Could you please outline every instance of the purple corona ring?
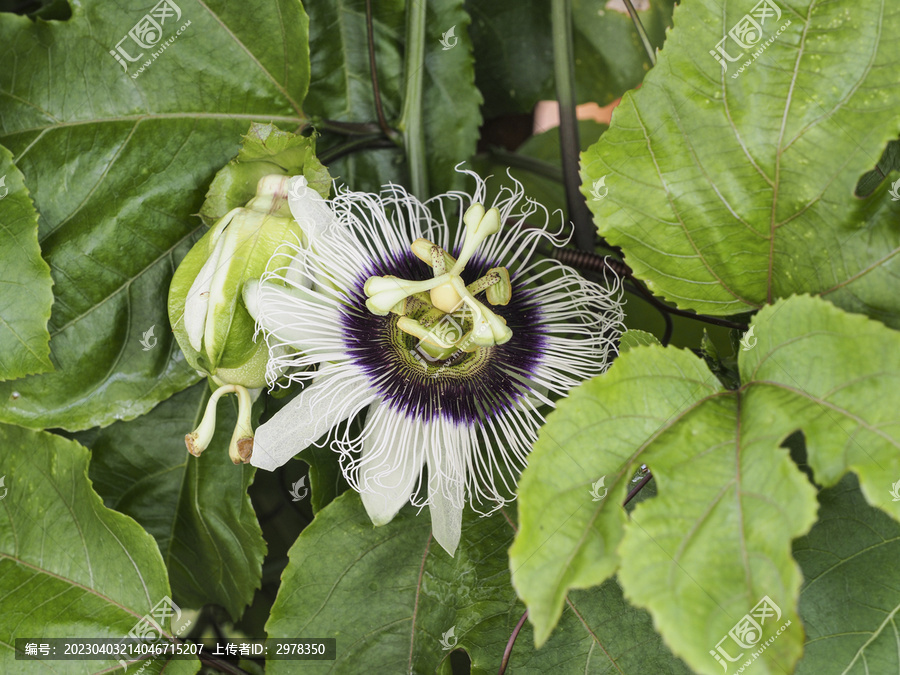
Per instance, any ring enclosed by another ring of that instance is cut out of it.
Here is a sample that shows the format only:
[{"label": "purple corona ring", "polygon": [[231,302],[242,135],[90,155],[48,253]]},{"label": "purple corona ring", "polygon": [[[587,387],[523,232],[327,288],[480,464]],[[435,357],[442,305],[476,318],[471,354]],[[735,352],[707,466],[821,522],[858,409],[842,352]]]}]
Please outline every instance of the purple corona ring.
[{"label": "purple corona ring", "polygon": [[[459,542],[464,502],[486,514],[509,500],[547,409],[579,382],[604,372],[615,349],[623,320],[619,279],[608,276],[603,285],[588,281],[569,268],[535,253],[540,243],[561,246],[569,239],[563,222],[553,231],[548,210],[526,197],[519,182],[502,189],[487,209],[485,183],[469,171],[476,184],[473,195],[453,191],[422,203],[396,185],[385,186],[379,194],[344,191],[326,202],[299,177],[293,179],[289,200],[292,212],[304,234],[303,240],[285,244],[277,253],[289,263],[244,286],[244,299],[269,345],[268,379],[272,387],[300,381],[308,386],[257,431],[251,464],[272,471],[315,442],[329,442],[340,453],[342,470],[376,525],[388,523],[407,502],[430,508],[434,538],[452,555]],[[364,413],[364,425],[339,424]]]}]

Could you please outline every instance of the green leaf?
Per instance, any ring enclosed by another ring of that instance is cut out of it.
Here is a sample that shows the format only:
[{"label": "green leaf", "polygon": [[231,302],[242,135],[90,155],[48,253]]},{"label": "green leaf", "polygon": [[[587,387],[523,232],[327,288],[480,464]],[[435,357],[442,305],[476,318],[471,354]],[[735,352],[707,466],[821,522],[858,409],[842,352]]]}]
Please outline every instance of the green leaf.
[{"label": "green leaf", "polygon": [[[466,29],[469,22],[463,0],[428,0],[425,51],[423,95],[422,104],[430,190],[434,194],[467,186],[465,178],[454,171],[454,167],[474,155],[481,119],[479,108],[482,98],[474,84],[474,69],[471,45]],[[311,116],[346,122],[377,121],[366,37],[365,0],[338,0],[330,3],[310,3],[312,86],[306,106]],[[395,125],[400,114],[403,94],[408,77],[403,68],[406,23],[403,1],[372,2],[376,59],[381,97],[388,124]],[[358,151],[328,165],[331,175],[357,190],[379,191],[387,182],[408,183],[408,173],[403,156],[393,149]],[[334,150],[335,136],[325,131],[320,146],[320,155],[327,157],[323,149]],[[444,49],[440,39],[453,26],[456,40],[452,48]]]},{"label": "green leaf", "polygon": [[765,414],[757,433],[787,430],[784,435],[802,429],[806,440],[807,462],[814,472],[816,483],[825,486],[835,485],[848,469],[857,474],[863,493],[869,502],[900,520],[900,501],[889,501],[891,483],[900,478],[900,424],[897,417],[897,379],[900,375],[900,333],[861,315],[847,314],[827,302],[807,297],[797,297],[766,308],[756,316],[753,325],[758,338],[756,346],[739,352],[739,367],[748,402]]},{"label": "green leaf", "polygon": [[[579,103],[595,102],[601,105],[609,104],[628,90],[640,85],[651,65],[644,46],[634,26],[623,0],[607,0],[604,4],[593,0],[573,0],[572,14],[575,66],[575,85]],[[632,0],[652,46],[661,50],[666,37],[666,28],[671,25],[675,0]]]},{"label": "green leaf", "polygon": [[661,345],[660,341],[652,334],[644,331],[631,329],[625,332],[621,338],[619,348],[621,354],[639,346]]},{"label": "green leaf", "polygon": [[[346,122],[373,122],[377,121],[366,39],[365,0],[335,0],[331,2],[311,2],[307,8],[310,18],[311,89],[304,105],[311,117]],[[383,0],[372,3],[375,52],[379,78],[379,88],[386,118],[392,120],[399,116],[403,79],[389,74],[402,73],[402,50],[405,27],[404,0]],[[326,163],[332,176],[356,190],[377,191],[386,182],[405,183],[407,173],[402,162],[402,156],[395,148],[356,152],[336,161]],[[319,155],[327,156],[325,150],[350,139],[324,131],[319,146]]]},{"label": "green leaf", "polygon": [[[425,68],[424,92],[422,100],[430,193],[438,194],[453,190],[472,189],[472,182],[455,171],[456,164],[469,160],[475,153],[482,119],[480,109],[483,98],[476,87],[472,44],[468,34],[470,19],[464,8],[465,0],[428,0],[428,13],[426,21]],[[448,49],[440,42],[449,29],[454,27],[454,36],[459,39]]]},{"label": "green leaf", "polygon": [[819,521],[807,535],[794,543],[794,555],[803,569],[805,580],[800,597],[800,611],[807,635],[803,658],[798,665],[798,675],[815,675],[826,672],[839,672],[851,675],[900,671],[895,624],[895,616],[900,605],[900,569],[896,563],[900,552],[900,525],[867,504],[860,492],[855,477],[849,474],[838,485],[819,493],[820,510]]},{"label": "green leaf", "polygon": [[468,0],[466,9],[472,17],[471,33],[475,55],[476,85],[485,97],[484,113],[487,119],[509,113],[530,113],[539,100],[553,98],[553,63],[549,3],[544,0],[497,0],[487,3]]},{"label": "green leaf", "polygon": [[12,162],[11,152],[0,146],[0,197],[3,209],[3,222],[0,228],[3,243],[0,247],[0,287],[4,288],[0,305],[0,381],[53,370],[53,365],[49,358],[49,336],[47,325],[53,300],[49,267],[42,258],[37,238],[37,215],[21,174]]},{"label": "green leaf", "polygon": [[[356,492],[347,491],[319,512],[294,545],[266,631],[270,637],[305,635],[338,638],[337,661],[307,663],[306,668],[338,673],[358,673],[360,663],[378,664],[379,672],[433,673],[447,664],[449,652],[440,641],[468,651],[474,674],[494,673],[512,630],[524,611],[509,584],[509,572],[505,551],[512,538],[514,510],[483,519],[466,509],[460,546],[452,559],[430,539],[430,518],[407,505],[389,525],[373,527]],[[686,669],[667,651],[653,631],[649,615],[626,604],[616,583],[612,580],[600,588],[582,593],[571,600],[557,633],[540,652],[531,648],[530,630],[526,625],[515,644],[508,672],[532,674],[551,672],[643,673],[656,666],[655,672],[686,673]],[[289,661],[269,660],[267,673],[294,672]]]},{"label": "green leaf", "polygon": [[311,445],[304,450],[300,457],[309,467],[311,502],[313,512],[317,513],[350,487],[348,484],[340,467],[339,456],[331,447],[319,447],[315,445]]},{"label": "green leaf", "polygon": [[[606,374],[574,389],[546,419],[519,483],[520,531],[510,552],[514,586],[528,606],[538,645],[543,644],[556,622],[569,588],[589,588],[609,578],[619,565],[617,551],[627,518],[625,510],[619,506],[630,488],[630,480],[641,463],[647,463],[656,476],[656,466],[637,450],[653,450],[651,443],[664,429],[688,414],[705,399],[722,394],[722,388],[703,362],[686,351],[651,347],[635,347],[620,355]],[[661,497],[666,479],[659,480]]]},{"label": "green leaf", "polygon": [[[13,647],[16,637],[122,638],[159,602],[170,594],[165,568],[153,539],[128,517],[104,507],[87,477],[89,452],[77,443],[46,432],[38,432],[0,424],[0,476],[5,477],[2,504],[5,525],[0,531],[0,585],[3,589],[3,611],[0,617],[0,670],[7,673],[46,672],[46,668],[33,661],[15,661]],[[53,661],[54,672],[82,673],[88,670],[84,661]],[[175,661],[171,666],[174,672],[197,672],[197,661]],[[114,660],[89,663],[90,672],[118,668]]]},{"label": "green leaf", "polygon": [[[39,211],[39,239],[54,282],[55,299],[49,325],[54,372],[0,385],[0,419],[30,427],[60,427],[74,431],[136,417],[195,381],[167,328],[165,292],[175,266],[198,237],[201,227],[195,218],[212,177],[236,152],[251,119],[299,126],[306,121],[300,108],[309,80],[306,16],[298,1],[179,3],[181,18],[169,17],[163,24],[163,39],[175,39],[154,59],[149,48],[142,58],[151,62],[143,71],[133,62],[126,72],[110,53],[120,41],[129,55],[142,53],[126,35],[145,11],[88,0],[73,5],[73,17],[67,22],[33,22],[23,17],[0,15],[0,57],[10,66],[0,71],[0,90],[5,92],[0,119],[0,142],[10,149]],[[141,336],[152,327],[158,344],[147,352],[141,347]],[[34,82],[53,82],[53,87],[34,87]]]},{"label": "green leaf", "polygon": [[243,206],[257,194],[257,186],[260,179],[269,174],[296,175],[301,174],[306,177],[311,187],[327,199],[331,186],[331,177],[315,156],[315,139],[281,131],[273,125],[253,123],[244,138],[238,155],[217,173],[211,185],[199,214],[207,226],[211,226],[234,208]]},{"label": "green leaf", "polygon": [[[807,439],[808,464],[819,484],[832,485],[849,469],[859,475],[867,500],[900,520],[900,502],[886,501],[893,476],[900,477],[900,435],[893,401],[900,370],[900,334],[862,316],[846,314],[823,300],[801,295],[765,308],[754,319],[755,342],[747,335],[738,359],[742,385],[736,392],[724,389],[703,361],[687,351],[639,346],[621,355],[606,374],[581,385],[549,415],[520,482],[521,529],[511,552],[515,586],[530,608],[539,644],[548,635],[560,613],[567,590],[599,584],[617,569],[627,599],[649,610],[668,645],[699,673],[718,673],[720,667],[709,654],[741,617],[767,595],[793,624],[759,658],[775,673],[798,660],[803,637],[795,609],[801,578],[790,553],[790,541],[808,531],[815,519],[815,491],[780,443],[800,429]],[[643,502],[627,518],[621,504],[635,469],[645,462],[657,482],[658,496]]]},{"label": "green leaf", "polygon": [[[893,286],[900,269],[900,229],[895,226],[900,207],[883,190],[862,201],[852,194],[861,174],[873,166],[900,126],[900,97],[893,74],[900,65],[900,48],[892,36],[900,29],[900,16],[879,1],[822,3],[808,0],[781,6],[781,18],[770,16],[763,25],[764,42],[744,51],[745,72],[738,72],[739,61],[724,69],[710,54],[725,37],[723,48],[735,59],[742,51],[726,33],[751,7],[742,0],[701,0],[679,4],[666,45],[639,91],[626,94],[613,116],[611,128],[582,158],[583,193],[588,194],[593,181],[605,178],[609,196],[601,201],[588,200],[601,235],[624,250],[626,263],[656,292],[681,307],[723,316],[755,309],[776,298],[807,292],[821,295],[849,311],[864,312],[891,325],[900,325],[900,300]],[[755,61],[752,54],[773,39]]]},{"label": "green leaf", "polygon": [[[554,99],[552,39],[548,1],[544,0],[495,0],[487,4],[468,0],[467,9],[474,19],[471,30],[476,56],[476,84],[485,97],[484,114],[488,118],[517,113],[530,113],[540,99]],[[626,91],[640,84],[651,64],[622,0],[600,3],[590,0],[573,0],[572,9],[576,87],[579,103],[594,102],[604,105],[619,97]],[[670,25],[674,0],[635,0],[638,14],[654,47],[662,48],[666,26]]]},{"label": "green leaf", "polygon": [[259,585],[266,546],[247,492],[256,470],[249,465],[234,466],[228,456],[228,445],[236,419],[233,397],[220,401],[214,440],[199,458],[187,454],[183,437],[197,426],[210,396],[205,381],[165,401],[149,413],[133,421],[116,423],[104,429],[78,434],[93,453],[90,475],[107,506],[134,518],[155,538],[169,572],[174,598],[179,605],[198,609],[209,602],[223,606],[236,621]]}]

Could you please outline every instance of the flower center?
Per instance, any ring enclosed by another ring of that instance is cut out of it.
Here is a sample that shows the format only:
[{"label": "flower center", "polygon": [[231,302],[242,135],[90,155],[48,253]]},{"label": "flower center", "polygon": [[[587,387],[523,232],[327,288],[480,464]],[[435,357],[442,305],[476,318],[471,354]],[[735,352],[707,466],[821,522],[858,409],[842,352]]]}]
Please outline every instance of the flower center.
[{"label": "flower center", "polygon": [[418,352],[420,362],[440,363],[444,367],[470,360],[465,357],[481,348],[504,344],[510,340],[512,333],[503,317],[497,315],[475,296],[483,293],[490,305],[507,305],[511,298],[511,285],[508,270],[504,267],[493,268],[474,282],[466,285],[461,275],[470,259],[487,237],[500,230],[500,215],[496,207],[486,212],[481,204],[473,204],[462,218],[466,228],[459,259],[455,259],[441,247],[423,238],[417,239],[411,246],[412,253],[432,268],[433,278],[419,281],[408,280],[393,276],[372,276],[365,282],[366,306],[374,315],[397,315],[396,328],[419,341],[412,353]]}]

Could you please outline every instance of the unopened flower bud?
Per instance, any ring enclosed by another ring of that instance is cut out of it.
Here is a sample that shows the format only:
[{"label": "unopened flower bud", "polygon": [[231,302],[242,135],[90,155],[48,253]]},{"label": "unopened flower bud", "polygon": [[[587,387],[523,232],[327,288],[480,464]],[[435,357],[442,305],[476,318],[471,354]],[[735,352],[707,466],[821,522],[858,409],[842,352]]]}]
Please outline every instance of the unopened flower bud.
[{"label": "unopened flower bud", "polygon": [[235,384],[257,389],[265,384],[265,371],[268,352],[264,340],[254,341],[255,322],[242,300],[242,289],[247,282],[262,277],[268,266],[274,270],[288,264],[287,250],[283,261],[270,259],[282,243],[291,242],[301,246],[304,242],[304,234],[292,217],[287,200],[288,176],[270,175],[260,179],[255,197],[244,207],[233,209],[217,222],[193,247],[174,274],[169,293],[169,315],[175,336],[189,364],[197,370],[210,376],[219,384]]}]

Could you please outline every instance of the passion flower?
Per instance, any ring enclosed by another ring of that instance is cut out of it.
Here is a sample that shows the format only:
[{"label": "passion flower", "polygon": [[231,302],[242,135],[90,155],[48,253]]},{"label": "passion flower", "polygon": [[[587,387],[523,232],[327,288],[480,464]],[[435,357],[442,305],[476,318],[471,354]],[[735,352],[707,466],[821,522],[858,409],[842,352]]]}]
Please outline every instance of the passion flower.
[{"label": "passion flower", "polygon": [[[449,193],[422,203],[396,185],[385,186],[379,195],[345,191],[326,203],[296,178],[288,202],[309,237],[308,246],[286,245],[278,254],[291,257],[283,266],[272,265],[259,282],[246,284],[243,297],[270,344],[269,381],[286,372],[288,380],[309,383],[300,394],[258,429],[251,464],[273,471],[343,421],[366,411],[363,430],[355,434],[347,424],[334,440],[347,480],[359,493],[374,524],[387,524],[407,501],[430,507],[434,538],[452,555],[458,545],[464,501],[497,509],[510,498],[543,419],[541,410],[581,381],[604,371],[615,348],[623,317],[619,280],[612,277],[604,287],[553,260],[532,258],[540,241],[564,245],[564,224],[551,233],[548,210],[525,196],[521,185],[503,189],[490,207],[485,209],[485,183],[472,174],[476,181],[475,194]],[[296,276],[284,282],[288,269]]]}]

